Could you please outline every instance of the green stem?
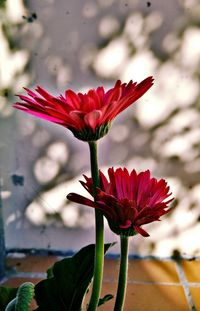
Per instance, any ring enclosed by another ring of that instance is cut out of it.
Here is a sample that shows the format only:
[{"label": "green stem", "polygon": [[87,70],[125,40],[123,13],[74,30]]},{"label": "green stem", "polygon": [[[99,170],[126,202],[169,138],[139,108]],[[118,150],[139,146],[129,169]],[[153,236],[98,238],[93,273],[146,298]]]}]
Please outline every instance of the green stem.
[{"label": "green stem", "polygon": [[118,286],[116,299],[115,304],[114,311],[122,311],[124,303],[126,290],[127,282],[128,261],[128,237],[126,236],[122,236],[121,234],[120,238],[121,246],[120,268],[118,282]]},{"label": "green stem", "polygon": [[[90,300],[87,311],[94,311],[96,310],[98,305],[102,282],[103,275],[104,253],[104,227],[103,216],[101,212],[97,209],[95,209],[96,234],[96,243],[95,254],[94,271],[94,275],[92,292]],[[93,185],[94,199],[96,199],[97,192],[96,191],[96,187],[100,187],[100,182],[98,166],[97,157],[97,146],[96,142],[89,142],[90,154],[91,168],[91,172],[93,181]]]}]

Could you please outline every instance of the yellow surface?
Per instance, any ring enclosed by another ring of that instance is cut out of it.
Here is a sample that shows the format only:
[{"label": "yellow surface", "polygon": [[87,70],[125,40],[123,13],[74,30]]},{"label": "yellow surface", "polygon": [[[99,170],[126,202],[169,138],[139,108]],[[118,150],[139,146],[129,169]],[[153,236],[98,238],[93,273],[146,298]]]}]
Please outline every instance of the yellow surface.
[{"label": "yellow surface", "polygon": [[182,261],[182,265],[186,278],[188,282],[199,282],[200,284],[200,261]]},{"label": "yellow surface", "polygon": [[[176,263],[173,261],[147,260],[137,259],[139,260],[130,260],[129,263],[128,284],[124,311],[190,311],[186,297],[176,269]],[[22,258],[7,258],[7,266],[15,268],[17,272],[44,272],[59,259],[55,256],[29,256]],[[200,261],[187,261],[183,260],[181,264],[188,282],[192,282],[193,284],[188,283],[187,285],[191,292],[192,298],[196,307],[196,310],[200,310]],[[102,297],[107,294],[111,294],[115,295],[117,286],[119,260],[105,259],[104,281],[101,296]],[[27,280],[37,284],[41,279],[32,278],[10,277],[4,284],[8,286],[16,287]],[[115,299],[113,299],[97,309],[100,311],[112,311],[114,305]],[[90,292],[85,299],[85,304],[89,300]],[[37,307],[33,304],[31,310]]]},{"label": "yellow surface", "polygon": [[196,307],[196,309],[197,311],[200,310],[200,287],[190,287],[190,290],[194,304]]},{"label": "yellow surface", "polygon": [[[149,282],[171,282],[178,283],[179,281],[178,275],[177,275],[175,263],[170,261],[147,260],[133,260],[129,262],[129,270],[128,275],[130,280],[144,281]],[[104,275],[105,279],[109,279],[114,280],[117,276],[118,271],[119,267],[119,260],[106,260],[105,266],[105,270]]]},{"label": "yellow surface", "polygon": [[[187,304],[182,286],[168,286],[154,285],[150,285],[128,284],[125,303],[124,311],[189,311],[189,308]],[[112,283],[104,284],[103,295],[108,293],[115,294],[115,288]],[[99,311],[109,311],[113,310],[113,304],[115,300],[111,301],[107,303],[101,307],[99,307]]]}]

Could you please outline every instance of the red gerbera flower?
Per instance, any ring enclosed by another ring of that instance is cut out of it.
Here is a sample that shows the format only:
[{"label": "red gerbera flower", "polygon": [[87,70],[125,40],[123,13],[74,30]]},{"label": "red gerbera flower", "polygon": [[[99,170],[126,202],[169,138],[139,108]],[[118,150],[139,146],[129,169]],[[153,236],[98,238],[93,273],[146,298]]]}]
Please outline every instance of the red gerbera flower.
[{"label": "red gerbera flower", "polygon": [[[161,216],[171,211],[168,205],[173,199],[166,200],[171,194],[169,191],[169,187],[164,179],[158,180],[151,178],[149,170],[137,174],[134,169],[130,174],[126,168],[118,168],[115,172],[113,168],[108,168],[108,174],[109,178],[108,180],[100,170],[100,181],[101,187],[97,189],[97,194],[95,202],[80,195],[71,192],[67,197],[69,200],[96,208],[102,211],[103,215],[107,218],[111,230],[117,234],[130,236],[139,233],[146,237],[150,235],[140,226],[160,219]],[[86,182],[81,182],[84,188],[92,195],[93,195],[92,185],[93,187],[92,179],[85,176]]]},{"label": "red gerbera flower", "polygon": [[94,141],[104,136],[108,131],[111,122],[120,112],[124,110],[144,94],[153,84],[153,77],[149,77],[138,84],[131,81],[127,84],[123,84],[118,80],[113,88],[105,92],[103,87],[99,87],[95,90],[89,90],[87,94],[75,93],[71,90],[67,90],[64,96],[62,95],[55,97],[47,92],[39,86],[35,89],[36,93],[26,88],[28,96],[18,95],[22,102],[18,102],[14,104],[14,107],[33,115],[61,125],[71,130],[76,137],[85,141]]}]

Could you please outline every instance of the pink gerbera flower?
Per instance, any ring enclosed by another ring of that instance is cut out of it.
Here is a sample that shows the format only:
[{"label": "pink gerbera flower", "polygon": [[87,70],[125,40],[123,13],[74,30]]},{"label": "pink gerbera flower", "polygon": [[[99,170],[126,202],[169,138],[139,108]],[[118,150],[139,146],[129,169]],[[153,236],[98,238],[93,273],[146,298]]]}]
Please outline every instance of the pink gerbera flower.
[{"label": "pink gerbera flower", "polygon": [[14,104],[15,108],[36,116],[61,125],[71,130],[76,137],[84,141],[94,141],[104,136],[108,131],[111,122],[120,112],[124,110],[143,95],[153,84],[153,77],[149,77],[138,84],[131,81],[127,84],[118,80],[113,88],[105,92],[104,87],[99,87],[96,89],[91,89],[85,94],[80,93],[76,94],[71,90],[67,90],[64,95],[56,97],[48,93],[39,86],[38,86],[34,92],[26,88],[27,96],[22,95],[18,95],[21,101]]},{"label": "pink gerbera flower", "polygon": [[[130,236],[138,233],[146,237],[150,235],[140,226],[156,221],[161,219],[159,218],[170,211],[169,204],[173,199],[166,200],[171,194],[169,191],[169,187],[164,179],[158,180],[151,178],[149,170],[137,174],[135,170],[132,170],[130,174],[126,168],[119,168],[115,170],[109,167],[108,172],[109,179],[108,180],[100,170],[100,181],[101,187],[97,189],[97,194],[95,202],[75,193],[70,193],[67,197],[69,200],[96,208],[102,211],[103,215],[107,218],[111,230],[117,234]],[[81,182],[84,188],[93,196],[93,186],[92,179],[85,176],[86,182]]]}]

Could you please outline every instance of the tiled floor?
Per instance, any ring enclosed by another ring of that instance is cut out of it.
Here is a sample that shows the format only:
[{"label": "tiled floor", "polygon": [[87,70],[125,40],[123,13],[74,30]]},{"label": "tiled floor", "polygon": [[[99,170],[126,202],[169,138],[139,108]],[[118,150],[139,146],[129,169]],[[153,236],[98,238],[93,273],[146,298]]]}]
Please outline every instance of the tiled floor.
[{"label": "tiled floor", "polygon": [[[183,311],[200,310],[200,261],[194,260],[183,260],[177,261],[171,260],[143,259],[135,259],[129,261],[129,270],[128,285],[124,311]],[[26,280],[36,283],[45,277],[45,272],[58,258],[54,256],[29,256],[23,258],[7,257],[7,265],[12,268],[8,276],[4,279],[3,284],[10,286],[17,286]],[[102,296],[109,293],[115,295],[117,283],[117,276],[119,261],[116,259],[106,259],[105,264],[104,281],[103,285]],[[113,310],[114,299],[97,309],[100,311],[109,311]],[[33,304],[31,310],[35,307]]]}]

